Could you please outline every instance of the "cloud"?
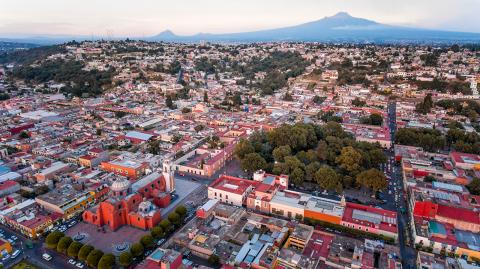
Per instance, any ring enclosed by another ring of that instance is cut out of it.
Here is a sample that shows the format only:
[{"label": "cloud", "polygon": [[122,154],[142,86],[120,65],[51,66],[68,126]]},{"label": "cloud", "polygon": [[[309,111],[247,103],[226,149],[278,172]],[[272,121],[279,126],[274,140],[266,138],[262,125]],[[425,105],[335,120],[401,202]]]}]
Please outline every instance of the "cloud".
[{"label": "cloud", "polygon": [[201,32],[210,32],[214,33],[246,31],[288,26],[319,19],[323,17],[332,15],[340,11],[346,11],[355,16],[370,19],[384,23],[441,29],[480,32],[480,17],[477,13],[480,8],[480,0],[340,0],[188,0],[176,1],[154,0],[87,0],[77,1],[55,0],[19,0],[15,1],[3,1],[0,10],[0,33],[68,34],[103,35],[109,32],[117,36],[137,36],[152,35],[169,28],[178,34],[191,34]]}]

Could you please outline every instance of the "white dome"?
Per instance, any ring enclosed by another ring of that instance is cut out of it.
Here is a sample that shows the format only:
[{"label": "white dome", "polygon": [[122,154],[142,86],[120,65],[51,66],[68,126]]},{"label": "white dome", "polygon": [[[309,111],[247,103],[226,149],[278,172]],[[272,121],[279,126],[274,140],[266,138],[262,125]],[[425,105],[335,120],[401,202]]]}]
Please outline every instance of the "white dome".
[{"label": "white dome", "polygon": [[120,192],[125,191],[129,189],[131,184],[126,178],[121,178],[123,179],[118,179],[114,181],[110,188],[112,191],[116,192]]}]

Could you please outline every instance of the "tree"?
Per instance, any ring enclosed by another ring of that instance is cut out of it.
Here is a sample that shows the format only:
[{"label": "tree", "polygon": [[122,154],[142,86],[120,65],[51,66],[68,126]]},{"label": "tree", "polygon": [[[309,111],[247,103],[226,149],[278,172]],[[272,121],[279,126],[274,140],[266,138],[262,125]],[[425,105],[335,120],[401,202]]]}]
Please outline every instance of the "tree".
[{"label": "tree", "polygon": [[168,220],[173,224],[176,226],[179,226],[181,222],[180,215],[175,212],[173,212],[168,215]]},{"label": "tree", "polygon": [[383,118],[380,114],[376,113],[371,113],[369,117],[370,117],[370,121],[372,125],[376,125],[381,126],[383,123]]},{"label": "tree", "polygon": [[293,99],[292,95],[288,92],[286,92],[283,98],[284,101],[293,101]]},{"label": "tree", "polygon": [[148,144],[147,148],[148,152],[152,154],[157,155],[160,153],[160,140],[152,140],[154,141],[149,141]]},{"label": "tree", "polygon": [[75,241],[71,243],[67,250],[67,254],[68,256],[73,258],[77,258],[80,250],[83,246],[83,244],[79,242]]},{"label": "tree", "polygon": [[217,255],[213,254],[208,258],[208,263],[213,266],[216,266],[220,264],[220,259]]},{"label": "tree", "polygon": [[171,222],[167,219],[162,220],[159,224],[159,225],[167,235],[168,234],[172,231],[173,231],[173,227]]},{"label": "tree", "polygon": [[91,267],[96,268],[98,264],[104,253],[101,250],[95,249],[88,254],[86,261],[87,265]]},{"label": "tree", "polygon": [[202,131],[205,127],[204,125],[200,124],[196,126],[195,125],[194,129],[197,133],[198,132]]},{"label": "tree", "polygon": [[180,218],[184,219],[187,214],[187,209],[184,205],[180,205],[176,207],[175,211],[180,217]]},{"label": "tree", "polygon": [[30,138],[30,134],[26,131],[22,131],[19,136],[20,138],[25,139]]},{"label": "tree", "polygon": [[290,178],[295,185],[298,186],[302,185],[303,181],[304,181],[305,175],[304,171],[300,168],[295,168],[290,175]]},{"label": "tree", "polygon": [[432,182],[436,181],[435,177],[431,176],[432,175],[429,175],[425,176],[423,181],[428,183],[432,183]]},{"label": "tree", "polygon": [[133,256],[135,257],[139,257],[143,255],[144,251],[144,246],[140,243],[134,243],[131,247],[130,251]]},{"label": "tree", "polygon": [[81,247],[79,252],[78,255],[78,259],[81,261],[86,261],[87,258],[91,251],[92,252],[94,249],[94,247],[90,245],[85,245]]},{"label": "tree", "polygon": [[119,261],[120,265],[124,267],[128,267],[132,262],[133,261],[133,257],[131,253],[127,251],[126,252],[122,252],[119,257]]},{"label": "tree", "polygon": [[322,166],[315,174],[314,176],[316,181],[322,189],[330,191],[333,190],[337,190],[337,192],[340,192],[342,188],[341,179],[340,177],[335,170],[328,166]]},{"label": "tree", "polygon": [[169,95],[167,95],[166,100],[166,106],[170,109],[174,109],[175,107],[174,103],[173,102],[172,97]]},{"label": "tree", "polygon": [[148,234],[141,237],[140,242],[146,249],[153,247],[155,244],[154,240],[152,236]]},{"label": "tree", "polygon": [[71,237],[65,236],[60,239],[57,245],[57,251],[61,253],[66,253],[66,251],[72,242],[73,241]]},{"label": "tree", "polygon": [[366,102],[362,100],[361,100],[357,97],[353,100],[351,101],[353,102],[351,102],[353,106],[360,107],[362,107],[366,105]]},{"label": "tree", "polygon": [[373,168],[368,170],[367,170],[360,173],[356,176],[356,182],[360,185],[369,188],[375,192],[386,189],[388,185],[385,175],[380,171],[377,169]]},{"label": "tree", "polygon": [[280,162],[284,162],[284,158],[291,155],[291,149],[289,145],[284,145],[286,146],[280,146],[274,149],[272,153],[273,157],[274,157],[275,161]]},{"label": "tree", "polygon": [[208,94],[207,91],[204,91],[203,100],[203,102],[208,103],[209,102],[208,98]]},{"label": "tree", "polygon": [[370,160],[372,166],[377,168],[382,164],[387,162],[387,158],[384,153],[381,149],[373,149],[368,152],[368,153]]},{"label": "tree", "polygon": [[312,181],[314,178],[316,172],[321,168],[321,164],[318,162],[313,162],[309,164],[308,164],[305,169],[305,175],[306,173],[305,179],[308,181]]},{"label": "tree", "polygon": [[255,149],[250,141],[250,140],[245,139],[241,138],[239,142],[236,146],[234,152],[235,156],[240,160],[242,160],[247,154],[254,153],[255,151]]},{"label": "tree", "polygon": [[114,255],[110,253],[102,256],[98,263],[98,269],[110,269],[114,267],[116,259]]},{"label": "tree", "polygon": [[473,178],[471,182],[467,185],[467,189],[469,190],[471,194],[476,195],[480,195],[480,179],[478,178]]},{"label": "tree", "polygon": [[315,104],[319,105],[323,103],[326,99],[326,97],[321,97],[317,95],[315,95],[312,100]]},{"label": "tree", "polygon": [[345,136],[345,134],[342,127],[339,123],[330,121],[323,125],[322,125],[321,129],[324,136],[325,137],[332,136],[341,138]]},{"label": "tree", "polygon": [[57,245],[60,239],[64,237],[65,235],[64,233],[57,231],[53,231],[55,232],[52,232],[47,236],[45,241],[47,246],[47,248],[54,249],[58,248],[57,247]]},{"label": "tree", "polygon": [[152,228],[151,233],[152,237],[156,238],[157,239],[163,238],[165,235],[165,233],[162,227],[158,226]]},{"label": "tree", "polygon": [[241,165],[242,169],[246,171],[247,173],[251,174],[254,172],[265,168],[267,164],[265,159],[262,156],[257,153],[248,153],[241,161]]},{"label": "tree", "polygon": [[344,169],[352,174],[356,174],[360,170],[360,166],[362,155],[356,150],[351,146],[347,146],[347,147],[342,148],[340,156],[336,158],[335,162],[340,165],[340,167]]},{"label": "tree", "polygon": [[430,113],[432,108],[434,107],[434,104],[432,98],[432,94],[430,93],[428,93],[424,98],[423,102],[417,104],[416,107],[416,111],[420,113],[425,114]]}]

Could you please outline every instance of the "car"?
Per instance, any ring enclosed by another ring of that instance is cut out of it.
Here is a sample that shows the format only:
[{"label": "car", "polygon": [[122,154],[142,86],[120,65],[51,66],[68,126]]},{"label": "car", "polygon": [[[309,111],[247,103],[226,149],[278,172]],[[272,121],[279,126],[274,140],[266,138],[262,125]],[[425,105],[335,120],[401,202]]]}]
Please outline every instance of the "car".
[{"label": "car", "polygon": [[50,254],[46,253],[43,253],[45,254],[42,254],[42,258],[47,261],[49,261],[53,258],[52,257]]},{"label": "car", "polygon": [[22,250],[16,250],[12,253],[11,258],[11,259],[15,259],[16,258],[20,255],[21,251]]},{"label": "car", "polygon": [[84,264],[80,262],[79,262],[74,265],[78,268],[84,268]]},{"label": "car", "polygon": [[13,235],[10,237],[14,240],[18,240],[18,237],[14,235]]},{"label": "car", "polygon": [[165,239],[161,239],[157,242],[157,246],[159,246],[165,242]]},{"label": "car", "polygon": [[10,238],[6,240],[11,244],[13,244],[15,241]]},{"label": "car", "polygon": [[10,258],[10,256],[8,253],[2,256],[2,261],[4,261]]},{"label": "car", "polygon": [[69,259],[68,262],[70,264],[75,265],[76,263],[77,262],[73,259]]}]

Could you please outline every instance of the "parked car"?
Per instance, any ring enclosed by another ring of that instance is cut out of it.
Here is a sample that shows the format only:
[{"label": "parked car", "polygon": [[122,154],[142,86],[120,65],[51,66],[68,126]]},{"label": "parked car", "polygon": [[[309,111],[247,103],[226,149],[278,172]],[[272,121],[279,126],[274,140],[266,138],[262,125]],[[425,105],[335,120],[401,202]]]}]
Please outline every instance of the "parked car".
[{"label": "parked car", "polygon": [[14,259],[20,255],[21,251],[22,250],[16,250],[12,253],[11,258],[12,259]]},{"label": "parked car", "polygon": [[84,268],[84,264],[80,262],[78,262],[75,266],[78,268]]},{"label": "parked car", "polygon": [[47,253],[44,253],[42,256],[43,259],[47,261],[50,261],[52,258],[52,256]]}]

